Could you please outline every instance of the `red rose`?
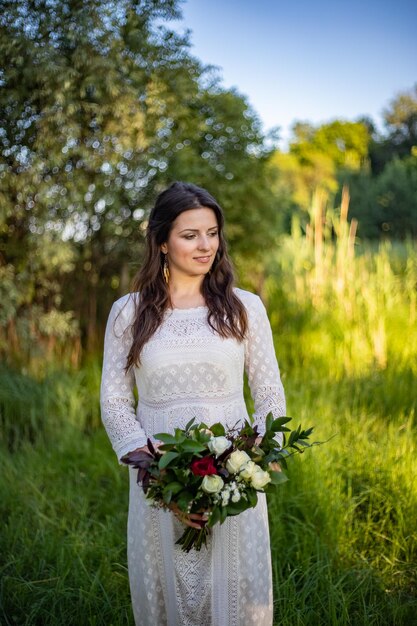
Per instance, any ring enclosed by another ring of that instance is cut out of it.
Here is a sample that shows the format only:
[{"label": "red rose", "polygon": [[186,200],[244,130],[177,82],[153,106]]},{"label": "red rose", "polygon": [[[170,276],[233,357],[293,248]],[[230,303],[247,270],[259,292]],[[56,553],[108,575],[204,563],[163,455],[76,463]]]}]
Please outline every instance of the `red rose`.
[{"label": "red rose", "polygon": [[200,459],[195,459],[191,464],[190,468],[194,475],[204,476],[207,475],[212,475],[217,474],[217,470],[214,464],[214,458],[210,456],[207,456]]}]

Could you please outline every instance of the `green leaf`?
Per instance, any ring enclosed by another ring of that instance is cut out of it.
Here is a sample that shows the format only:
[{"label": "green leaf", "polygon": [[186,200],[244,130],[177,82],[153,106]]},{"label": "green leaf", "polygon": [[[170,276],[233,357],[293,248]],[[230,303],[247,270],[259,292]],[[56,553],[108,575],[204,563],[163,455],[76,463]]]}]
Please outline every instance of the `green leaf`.
[{"label": "green leaf", "polygon": [[271,477],[271,485],[276,485],[281,484],[288,481],[289,480],[287,476],[284,472],[277,472],[273,471],[270,473]]},{"label": "green leaf", "polygon": [[220,508],[219,506],[215,506],[212,510],[212,512],[209,518],[208,525],[209,527],[213,527],[216,523],[219,523],[221,519]]},{"label": "green leaf", "polygon": [[258,498],[256,490],[251,488],[247,490],[248,502],[250,506],[251,507],[255,507],[258,501]]},{"label": "green leaf", "polygon": [[250,508],[248,502],[242,498],[239,502],[236,503],[230,502],[227,507],[227,511],[228,515],[237,515],[241,513],[247,509]]},{"label": "green leaf", "polygon": [[222,423],[216,423],[212,425],[209,428],[212,432],[214,436],[225,436],[225,429]]},{"label": "green leaf", "polygon": [[172,492],[169,489],[165,488],[164,489],[162,493],[163,500],[165,504],[169,504],[171,501],[172,496]]},{"label": "green leaf", "polygon": [[165,453],[160,459],[158,463],[159,468],[162,469],[168,466],[171,461],[180,455],[176,452],[172,451]]},{"label": "green leaf", "polygon": [[186,436],[182,429],[178,428],[176,428],[175,431],[175,437],[176,443],[182,443],[186,438]]},{"label": "green leaf", "polygon": [[178,481],[182,482],[183,485],[188,483],[190,479],[190,471],[185,469],[179,468],[170,468],[173,472],[177,480]]},{"label": "green leaf", "polygon": [[179,495],[177,499],[177,503],[180,509],[185,512],[187,511],[189,503],[193,500],[193,496],[190,492],[184,491],[179,494]]},{"label": "green leaf", "polygon": [[[275,432],[280,429],[293,418],[290,417],[282,416],[283,417],[275,418],[272,425],[272,430]],[[285,429],[288,430],[290,429]]]},{"label": "green leaf", "polygon": [[168,483],[164,489],[169,489],[172,493],[174,495],[180,492],[184,487],[185,486],[181,483],[176,481]]},{"label": "green leaf", "polygon": [[227,517],[228,513],[228,507],[222,507],[218,510],[220,510],[220,524],[223,524]]},{"label": "green leaf", "polygon": [[196,418],[194,417],[186,424],[185,429],[185,431],[188,431],[191,427],[195,421]]},{"label": "green leaf", "polygon": [[207,450],[206,446],[190,439],[187,439],[180,444],[183,451],[190,452],[202,452]]},{"label": "green leaf", "polygon": [[176,437],[166,433],[159,433],[155,435],[155,438],[161,441],[165,444],[177,445],[177,441]]},{"label": "green leaf", "polygon": [[267,417],[266,418],[266,430],[267,432],[271,430],[273,422],[273,417],[272,413],[268,413]]}]

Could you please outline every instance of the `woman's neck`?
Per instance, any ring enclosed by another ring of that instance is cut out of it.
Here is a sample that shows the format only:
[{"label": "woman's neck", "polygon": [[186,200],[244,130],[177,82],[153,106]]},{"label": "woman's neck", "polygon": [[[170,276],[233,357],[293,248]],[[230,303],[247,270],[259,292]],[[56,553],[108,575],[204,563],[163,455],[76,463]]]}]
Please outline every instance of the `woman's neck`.
[{"label": "woman's neck", "polygon": [[170,280],[169,284],[169,288],[171,303],[173,308],[192,308],[206,305],[205,301],[201,291],[203,277],[198,277],[198,280],[186,281],[180,281]]}]

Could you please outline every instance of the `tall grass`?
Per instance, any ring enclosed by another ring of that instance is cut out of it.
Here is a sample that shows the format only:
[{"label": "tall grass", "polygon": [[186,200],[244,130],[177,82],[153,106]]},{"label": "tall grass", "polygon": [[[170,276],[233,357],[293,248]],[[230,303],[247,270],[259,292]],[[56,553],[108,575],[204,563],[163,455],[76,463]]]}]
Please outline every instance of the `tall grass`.
[{"label": "tall grass", "polygon": [[[416,309],[417,259],[415,243],[369,247],[355,240],[355,225],[348,222],[348,197],[345,191],[340,211],[328,211],[319,195],[315,200],[306,233],[294,222],[293,231],[268,258],[268,272],[263,295],[267,301],[288,402],[288,413],[306,426],[314,424],[317,439],[330,441],[294,460],[289,469],[290,478],[269,501],[274,581],[275,624],[281,626],[417,626],[417,487],[417,440],[415,431],[417,348]],[[98,419],[99,366],[93,362],[78,372],[52,372],[38,379],[6,370],[0,371],[0,413],[2,428],[0,467],[0,622],[8,626],[107,625],[132,624],[126,565],[127,472],[118,466]]]},{"label": "tall grass", "polygon": [[[348,375],[360,375],[394,366],[400,369],[411,369],[414,375],[417,370],[417,337],[416,328],[417,243],[410,241],[400,247],[387,241],[376,248],[355,240],[355,228],[348,221],[348,192],[344,190],[340,211],[326,210],[323,199],[318,196],[313,203],[310,223],[304,236],[298,222],[294,221],[291,236],[283,237],[274,253],[269,256],[268,275],[264,285],[264,294],[269,304],[272,322],[283,347],[280,352],[291,370],[298,366],[303,367],[307,361],[323,365],[323,370],[338,378]],[[302,333],[302,341],[298,341],[299,335],[293,332]]]},{"label": "tall grass", "polygon": [[92,360],[79,371],[63,370],[54,370],[41,379],[35,379],[27,373],[21,373],[4,367],[0,368],[0,442],[11,451],[17,450],[24,442],[34,443],[38,441],[48,442],[57,436],[61,436],[69,429],[76,428],[84,432],[97,429],[100,424],[100,416],[98,398],[100,375],[100,368],[98,360]]}]

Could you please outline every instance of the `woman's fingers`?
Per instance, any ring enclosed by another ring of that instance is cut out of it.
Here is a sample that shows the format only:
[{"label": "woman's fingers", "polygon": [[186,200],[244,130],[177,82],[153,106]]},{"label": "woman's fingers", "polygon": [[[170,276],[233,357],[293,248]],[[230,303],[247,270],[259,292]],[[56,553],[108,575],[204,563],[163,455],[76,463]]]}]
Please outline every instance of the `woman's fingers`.
[{"label": "woman's fingers", "polygon": [[203,515],[205,514],[200,514],[194,513],[196,514],[188,514],[188,517],[191,519],[203,521],[205,521],[207,520],[207,516]]},{"label": "woman's fingers", "polygon": [[170,503],[168,506],[180,522],[186,525],[200,530],[202,526],[201,522],[206,522],[208,517],[207,512],[199,513],[194,513],[188,514],[180,510],[176,503]]},{"label": "woman's fingers", "polygon": [[273,462],[269,464],[271,471],[277,472],[281,472],[282,470],[281,466],[277,462]]},{"label": "woman's fingers", "polygon": [[201,530],[202,526],[201,524],[192,521],[187,518],[185,518],[180,520],[182,523],[188,526],[196,529]]}]

